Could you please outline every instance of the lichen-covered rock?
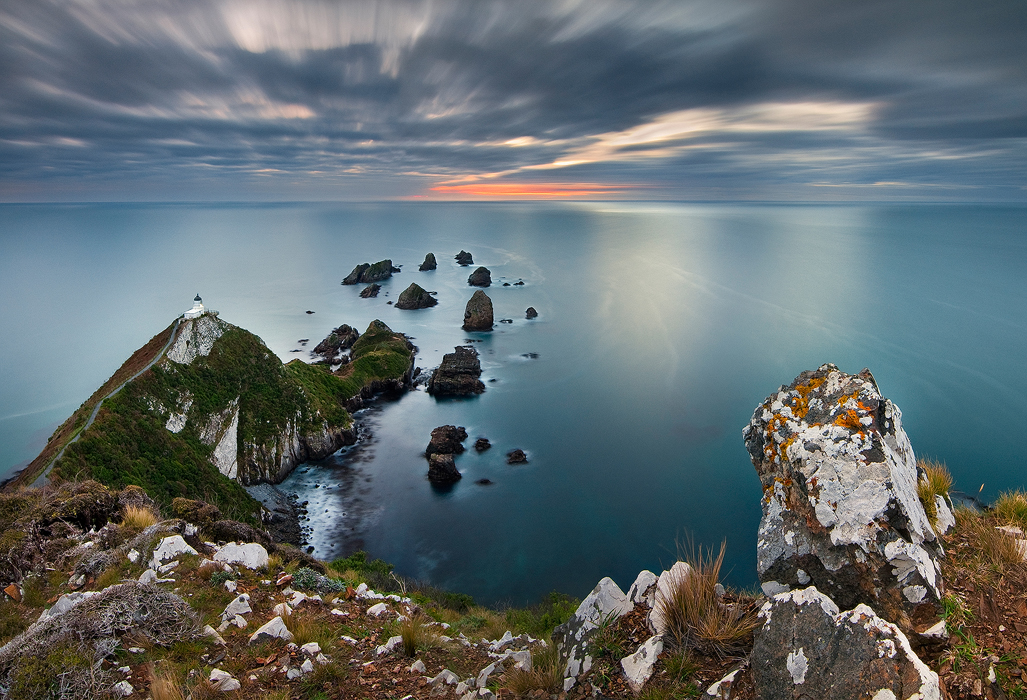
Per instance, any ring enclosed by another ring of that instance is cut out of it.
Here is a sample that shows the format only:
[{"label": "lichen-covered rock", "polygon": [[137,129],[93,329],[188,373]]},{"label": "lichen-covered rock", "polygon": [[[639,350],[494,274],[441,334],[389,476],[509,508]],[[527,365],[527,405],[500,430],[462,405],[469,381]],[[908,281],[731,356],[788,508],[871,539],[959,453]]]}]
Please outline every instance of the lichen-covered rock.
[{"label": "lichen-covered rock", "polygon": [[491,331],[494,323],[493,306],[491,300],[482,290],[476,290],[467,304],[465,309],[463,329],[467,331]]},{"label": "lichen-covered rock", "polygon": [[479,267],[468,277],[468,283],[470,286],[485,287],[489,287],[491,284],[491,275],[489,270],[485,267]]},{"label": "lichen-covered rock", "polygon": [[552,636],[553,641],[557,646],[564,669],[564,689],[569,690],[574,684],[578,676],[589,671],[593,662],[593,657],[588,646],[591,639],[604,622],[618,619],[633,609],[632,603],[611,578],[607,577],[600,581],[592,591],[582,602],[569,620],[555,629]]},{"label": "lichen-covered rock", "polygon": [[441,364],[434,372],[428,382],[426,389],[428,393],[437,396],[465,396],[485,392],[485,385],[480,381],[481,369],[477,351],[469,347],[456,347],[454,353],[445,354]]},{"label": "lichen-covered rock", "polygon": [[635,653],[621,660],[621,665],[626,681],[634,693],[638,694],[644,685],[653,674],[655,664],[664,647],[662,636],[655,635],[641,645]]},{"label": "lichen-covered rock", "polygon": [[462,476],[459,471],[455,466],[454,458],[452,454],[436,454],[430,455],[429,460],[428,478],[430,482],[438,484],[446,484],[453,483],[460,480]]},{"label": "lichen-covered rock", "polygon": [[472,255],[468,252],[461,250],[454,258],[460,266],[467,266],[473,264],[473,259]]},{"label": "lichen-covered rock", "polygon": [[395,305],[396,308],[408,310],[426,308],[437,305],[438,301],[427,291],[415,283],[411,283],[400,295]]},{"label": "lichen-covered rock", "polygon": [[846,609],[865,602],[906,627],[916,606],[938,602],[943,586],[937,558],[942,549],[917,496],[918,471],[914,452],[902,427],[900,409],[882,395],[868,369],[852,376],[827,363],[815,371],[804,372],[761,404],[743,433],[746,445],[764,487],[763,512],[757,546],[759,576],[767,595],[812,584]]},{"label": "lichen-covered rock", "polygon": [[432,430],[430,441],[425,451],[425,456],[429,457],[433,454],[461,454],[465,449],[461,443],[467,439],[468,435],[465,428],[461,426],[443,425]]},{"label": "lichen-covered rock", "polygon": [[833,601],[814,587],[774,595],[758,613],[762,623],[757,627],[751,661],[756,697],[775,700],[816,698],[820,700],[847,700],[854,698],[940,700],[939,679],[913,652],[907,638],[897,626],[877,616],[870,607],[862,604],[841,613]]},{"label": "lichen-covered rock", "polygon": [[348,324],[344,324],[330,331],[327,337],[317,344],[311,353],[332,364],[359,339],[359,332]]},{"label": "lichen-covered rock", "polygon": [[427,253],[423,262],[419,267],[419,271],[428,271],[437,269],[437,265],[436,258],[432,252]]}]

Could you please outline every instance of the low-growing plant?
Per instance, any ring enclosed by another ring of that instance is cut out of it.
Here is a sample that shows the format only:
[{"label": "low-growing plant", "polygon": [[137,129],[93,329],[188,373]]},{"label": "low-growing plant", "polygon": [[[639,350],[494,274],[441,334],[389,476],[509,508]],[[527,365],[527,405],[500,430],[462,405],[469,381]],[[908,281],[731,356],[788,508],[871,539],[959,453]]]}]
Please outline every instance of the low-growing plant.
[{"label": "low-growing plant", "polygon": [[1023,531],[1027,532],[1027,494],[1020,490],[1002,492],[995,502],[993,508],[997,517],[1008,524],[1020,527]]},{"label": "low-growing plant", "polygon": [[335,662],[330,662],[326,664],[315,664],[314,671],[304,676],[300,687],[312,698],[314,693],[332,690],[348,679],[349,671],[345,666]]},{"label": "low-growing plant", "polygon": [[336,637],[333,626],[329,623],[318,619],[312,615],[297,611],[292,614],[283,618],[287,628],[294,636],[293,641],[300,646],[309,642],[317,642],[323,648],[329,648],[335,641]]},{"label": "low-growing plant", "polygon": [[501,687],[509,690],[515,694],[521,696],[541,689],[546,695],[558,693],[562,690],[563,676],[563,670],[558,651],[553,643],[535,645],[531,649],[532,664],[530,670],[513,668],[505,672],[501,678]]},{"label": "low-growing plant", "polygon": [[670,679],[674,681],[686,681],[698,671],[700,667],[689,649],[683,649],[678,652],[665,657],[663,661],[665,668]]},{"label": "low-growing plant", "polygon": [[153,700],[184,700],[185,698],[178,676],[173,670],[166,668],[151,674],[150,694]]},{"label": "low-growing plant", "polygon": [[940,496],[948,501],[948,492],[952,488],[953,480],[951,474],[944,463],[929,459],[919,459],[918,463],[921,473],[917,486],[919,498],[923,505],[925,512],[932,527],[937,527],[937,505],[935,497]]},{"label": "low-growing plant", "polygon": [[216,586],[222,586],[227,580],[234,580],[238,577],[234,572],[221,570],[210,575],[209,579],[210,583]]},{"label": "low-growing plant", "polygon": [[722,541],[718,554],[710,550],[690,548],[684,557],[690,568],[688,572],[671,580],[668,595],[657,595],[656,607],[667,624],[667,635],[678,649],[693,649],[722,656],[740,645],[756,626],[755,612],[739,604],[726,605],[718,594],[717,585],[726,550],[726,541]]},{"label": "low-growing plant", "polygon": [[[957,526],[975,544],[974,549],[976,566],[972,572],[978,575],[1004,575],[1009,568],[1024,561],[1016,537],[997,528],[995,519],[985,514],[977,513],[961,507],[956,512]],[[967,564],[973,564],[975,560],[969,560]]]},{"label": "low-growing plant", "polygon": [[131,530],[140,531],[148,527],[157,523],[158,519],[156,514],[151,509],[144,506],[130,505],[125,506],[122,516],[122,525]]},{"label": "low-growing plant", "polygon": [[567,621],[574,613],[581,601],[567,595],[552,591],[537,604],[524,608],[511,608],[506,611],[507,622],[514,631],[525,632],[536,638],[545,638],[551,635],[555,627]]}]

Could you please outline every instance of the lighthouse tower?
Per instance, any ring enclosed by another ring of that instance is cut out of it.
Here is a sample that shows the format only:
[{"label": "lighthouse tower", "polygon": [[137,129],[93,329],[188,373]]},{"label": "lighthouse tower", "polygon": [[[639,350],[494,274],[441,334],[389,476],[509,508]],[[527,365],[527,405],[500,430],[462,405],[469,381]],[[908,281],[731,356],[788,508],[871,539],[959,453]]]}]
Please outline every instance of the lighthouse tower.
[{"label": "lighthouse tower", "polygon": [[194,299],[194,303],[192,308],[183,315],[187,319],[199,318],[205,311],[201,297],[197,294]]}]

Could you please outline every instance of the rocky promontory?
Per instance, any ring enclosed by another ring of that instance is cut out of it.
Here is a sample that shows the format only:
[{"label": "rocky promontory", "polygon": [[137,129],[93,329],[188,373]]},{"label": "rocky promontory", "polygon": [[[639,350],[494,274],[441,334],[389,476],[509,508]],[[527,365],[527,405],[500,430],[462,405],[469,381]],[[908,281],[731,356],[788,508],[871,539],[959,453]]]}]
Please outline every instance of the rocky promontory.
[{"label": "rocky promontory", "polygon": [[428,292],[415,283],[411,283],[400,295],[395,305],[396,308],[409,310],[427,308],[437,305],[438,301]]},{"label": "rocky promontory", "polygon": [[316,346],[310,354],[329,364],[337,363],[345,351],[349,350],[359,337],[359,332],[346,323],[332,330],[330,334]]},{"label": "rocky promontory", "polygon": [[428,393],[437,396],[465,396],[483,393],[485,389],[484,384],[480,381],[481,369],[477,351],[469,347],[460,346],[455,348],[454,352],[445,354],[442,362],[432,375],[426,389]]},{"label": "rocky promontory", "polygon": [[491,331],[494,324],[493,307],[491,299],[481,290],[476,290],[467,303],[464,316],[463,329],[467,331]]}]

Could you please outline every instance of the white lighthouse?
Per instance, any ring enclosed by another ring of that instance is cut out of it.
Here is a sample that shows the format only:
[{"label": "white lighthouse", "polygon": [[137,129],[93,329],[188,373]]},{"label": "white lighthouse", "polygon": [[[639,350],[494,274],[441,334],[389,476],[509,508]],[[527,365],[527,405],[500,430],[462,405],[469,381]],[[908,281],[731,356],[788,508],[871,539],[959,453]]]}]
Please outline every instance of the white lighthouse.
[{"label": "white lighthouse", "polygon": [[197,294],[194,299],[193,307],[184,314],[184,318],[189,319],[197,318],[205,312],[201,297]]}]

